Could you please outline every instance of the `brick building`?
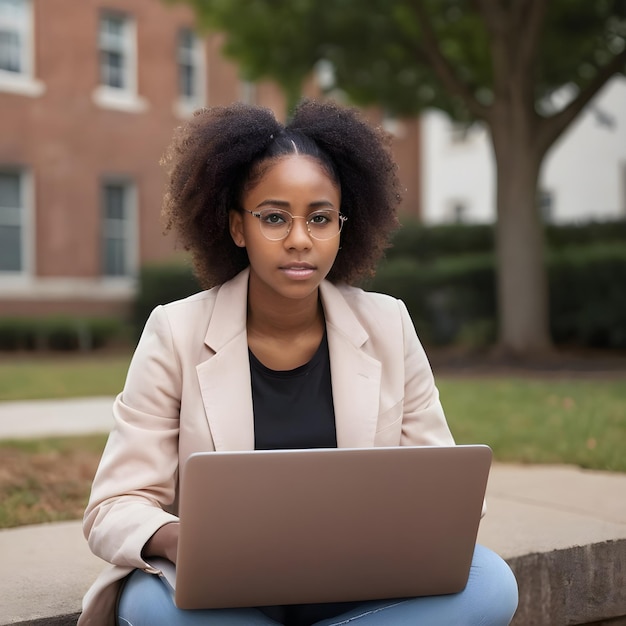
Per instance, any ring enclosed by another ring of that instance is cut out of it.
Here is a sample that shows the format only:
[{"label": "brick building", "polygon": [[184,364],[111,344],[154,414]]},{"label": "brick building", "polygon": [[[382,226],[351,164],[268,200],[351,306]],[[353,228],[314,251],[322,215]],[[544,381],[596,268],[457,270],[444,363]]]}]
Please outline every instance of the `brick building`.
[{"label": "brick building", "polygon": [[[279,116],[286,106],[280,90],[273,83],[246,84],[239,79],[236,66],[221,56],[221,35],[196,35],[192,10],[181,4],[170,5],[158,0],[0,0],[0,316],[70,313],[80,315],[104,315],[126,311],[133,297],[138,268],[145,263],[166,259],[174,253],[173,237],[164,237],[159,217],[164,179],[159,160],[176,127],[198,107],[242,100],[271,107]],[[396,154],[407,193],[405,206],[419,210],[419,146],[417,121],[403,121],[394,123]]]}]

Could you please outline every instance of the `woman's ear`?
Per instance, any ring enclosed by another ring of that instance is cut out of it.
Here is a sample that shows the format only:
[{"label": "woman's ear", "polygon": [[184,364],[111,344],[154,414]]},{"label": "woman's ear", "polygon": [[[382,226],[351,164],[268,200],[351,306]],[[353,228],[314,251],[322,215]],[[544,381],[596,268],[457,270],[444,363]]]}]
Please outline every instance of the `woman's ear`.
[{"label": "woman's ear", "polygon": [[241,247],[245,247],[245,238],[243,232],[243,215],[240,211],[231,210],[229,213],[229,228],[231,236],[236,246]]}]

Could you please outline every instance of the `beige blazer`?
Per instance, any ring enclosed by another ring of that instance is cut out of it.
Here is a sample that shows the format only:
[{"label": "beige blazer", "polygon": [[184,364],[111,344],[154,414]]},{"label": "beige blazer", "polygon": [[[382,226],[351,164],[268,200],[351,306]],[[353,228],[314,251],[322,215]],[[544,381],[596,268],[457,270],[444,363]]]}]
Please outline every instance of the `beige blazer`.
[{"label": "beige blazer", "polygon": [[[114,626],[115,605],[121,581],[135,567],[154,572],[141,558],[142,548],[153,533],[164,524],[175,520],[179,465],[195,451],[254,449],[253,411],[246,325],[248,269],[223,285],[153,310],[132,359],[123,391],[113,404],[115,422],[94,480],[90,500],[84,516],[84,532],[92,551],[110,564],[85,596],[79,626]],[[431,370],[404,304],[394,298],[346,286],[337,286],[325,281],[319,288],[326,320],[338,447],[361,447],[411,445],[450,445],[454,443],[441,407]]]}]

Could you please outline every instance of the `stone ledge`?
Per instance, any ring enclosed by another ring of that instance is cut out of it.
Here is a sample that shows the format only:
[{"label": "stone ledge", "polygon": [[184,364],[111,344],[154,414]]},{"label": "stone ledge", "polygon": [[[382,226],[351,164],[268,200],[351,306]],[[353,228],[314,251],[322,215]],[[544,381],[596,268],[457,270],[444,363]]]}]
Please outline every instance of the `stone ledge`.
[{"label": "stone ledge", "polygon": [[[75,626],[80,613],[73,613],[68,615],[64,615],[46,618],[42,618],[34,620],[21,621],[16,623],[12,623],[11,626]],[[2,626],[8,626],[3,624]]]},{"label": "stone ledge", "polygon": [[532,554],[507,559],[517,578],[520,592],[519,607],[511,626],[552,626],[595,625],[626,626],[626,538],[548,552]]}]

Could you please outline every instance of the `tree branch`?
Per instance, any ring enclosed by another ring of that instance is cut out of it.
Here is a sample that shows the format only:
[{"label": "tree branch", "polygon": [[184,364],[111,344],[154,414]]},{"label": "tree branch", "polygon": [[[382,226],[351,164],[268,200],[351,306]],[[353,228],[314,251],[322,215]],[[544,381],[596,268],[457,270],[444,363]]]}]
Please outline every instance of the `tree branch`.
[{"label": "tree branch", "polygon": [[435,73],[449,92],[462,100],[472,114],[477,118],[487,120],[490,114],[490,108],[480,103],[468,87],[457,75],[452,66],[442,53],[438,43],[436,34],[432,26],[430,17],[425,9],[421,0],[411,0],[409,3],[418,20],[422,33],[422,45],[419,46],[430,63]]},{"label": "tree branch", "polygon": [[595,77],[585,88],[580,91],[577,97],[558,113],[548,118],[540,118],[539,133],[540,148],[546,151],[607,82],[614,75],[624,70],[626,63],[626,47],[607,64],[599,68]]}]

